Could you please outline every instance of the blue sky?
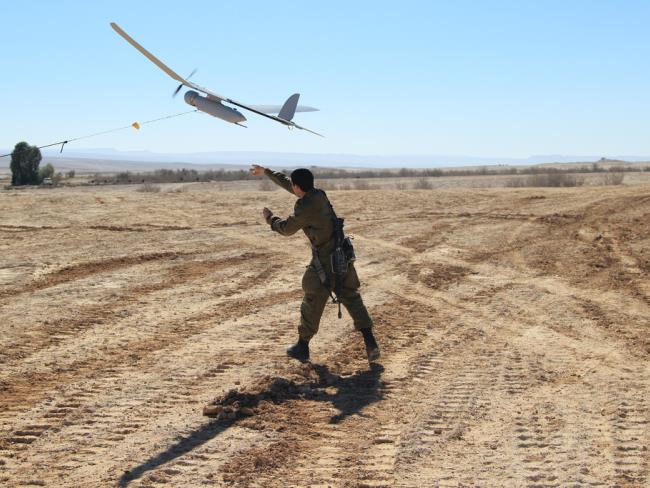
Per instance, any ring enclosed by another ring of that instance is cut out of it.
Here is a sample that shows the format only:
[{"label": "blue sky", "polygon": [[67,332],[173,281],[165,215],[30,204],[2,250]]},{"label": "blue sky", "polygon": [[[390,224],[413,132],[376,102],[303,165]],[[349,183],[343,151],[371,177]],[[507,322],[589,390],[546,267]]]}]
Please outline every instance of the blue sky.
[{"label": "blue sky", "polygon": [[132,130],[80,141],[73,147],[164,152],[240,151],[377,154],[442,154],[514,157],[542,154],[650,155],[650,28],[650,1],[442,1],[214,2],[112,1],[108,2],[0,0],[3,22],[0,31],[0,148],[10,148],[21,139],[40,145],[187,110],[182,97],[170,98],[176,84],[112,31],[108,23],[113,21],[182,75],[198,67],[194,82],[245,103],[280,103],[295,90],[302,93],[301,102],[321,108],[321,112],[296,115],[296,121],[327,136],[323,139],[301,131],[290,131],[272,121],[250,114],[247,130],[198,113]]}]

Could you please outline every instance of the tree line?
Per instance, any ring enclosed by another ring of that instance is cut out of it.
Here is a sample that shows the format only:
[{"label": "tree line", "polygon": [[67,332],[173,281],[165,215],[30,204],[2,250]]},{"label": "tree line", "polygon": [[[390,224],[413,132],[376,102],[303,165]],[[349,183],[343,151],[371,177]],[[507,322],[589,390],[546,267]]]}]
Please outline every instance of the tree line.
[{"label": "tree line", "polygon": [[[396,170],[353,170],[321,168],[312,165],[311,169],[317,179],[362,179],[385,178],[421,178],[453,176],[472,176],[545,175],[552,175],[586,173],[612,173],[650,171],[650,166],[630,165],[611,166],[607,168],[597,162],[576,167],[563,168],[544,166],[517,167],[501,166],[453,169],[449,168],[412,169],[404,168]],[[91,179],[90,184],[167,183],[225,181],[238,181],[254,179],[247,170],[227,170],[223,169],[199,171],[195,169],[159,169],[151,172],[121,172],[115,175],[96,175]],[[64,176],[56,172],[51,163],[39,168],[42,158],[40,149],[25,142],[18,142],[11,155],[12,186],[41,184],[47,178],[53,178],[55,184]],[[70,171],[67,176],[74,177],[74,171]],[[284,174],[291,171],[283,169]]]},{"label": "tree line", "polygon": [[[606,168],[594,162],[593,164],[570,168],[535,166],[521,168],[511,167],[487,167],[460,169],[410,169],[404,168],[397,170],[352,170],[319,168],[312,167],[311,169],[317,179],[362,179],[385,178],[417,178],[459,176],[474,176],[543,175],[589,173],[613,173],[650,171],[650,166],[623,166]],[[241,181],[258,179],[251,176],[247,170],[214,170],[200,171],[193,169],[159,169],[149,172],[135,172],[125,171],[112,176],[95,175],[91,182],[109,184],[152,183],[208,182],[213,181]],[[282,172],[289,174],[290,170],[283,169]]]}]

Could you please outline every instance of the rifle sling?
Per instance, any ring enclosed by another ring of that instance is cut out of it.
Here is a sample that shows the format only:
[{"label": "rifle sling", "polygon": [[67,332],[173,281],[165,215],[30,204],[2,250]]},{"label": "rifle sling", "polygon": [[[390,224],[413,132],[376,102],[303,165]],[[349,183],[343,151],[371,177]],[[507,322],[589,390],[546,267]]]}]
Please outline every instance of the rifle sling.
[{"label": "rifle sling", "polygon": [[[336,274],[335,278],[336,282],[335,290],[336,298],[334,297],[328,285],[328,290],[332,298],[333,302],[338,304],[338,319],[342,318],[341,308],[340,293],[341,292],[340,287],[342,286],[343,276]],[[333,230],[336,234],[336,227],[338,218],[336,213],[325,191],[320,190],[323,194],[330,208],[332,215]],[[340,238],[341,242],[338,242],[335,235],[336,244],[337,248],[340,247],[343,240],[343,233],[341,228],[341,234]],[[321,263],[316,254],[316,258],[319,263]],[[322,269],[322,263],[321,266]]]}]

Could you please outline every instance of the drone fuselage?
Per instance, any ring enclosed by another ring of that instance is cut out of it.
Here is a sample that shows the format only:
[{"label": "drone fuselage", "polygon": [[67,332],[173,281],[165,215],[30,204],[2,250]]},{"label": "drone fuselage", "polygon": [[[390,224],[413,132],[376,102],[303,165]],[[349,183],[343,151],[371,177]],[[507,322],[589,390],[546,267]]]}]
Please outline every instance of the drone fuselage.
[{"label": "drone fuselage", "polygon": [[202,96],[197,92],[192,90],[190,90],[185,93],[184,98],[185,102],[200,111],[206,113],[215,117],[235,124],[239,124],[247,120],[245,116],[235,109],[222,104],[220,101],[212,100],[206,97]]}]

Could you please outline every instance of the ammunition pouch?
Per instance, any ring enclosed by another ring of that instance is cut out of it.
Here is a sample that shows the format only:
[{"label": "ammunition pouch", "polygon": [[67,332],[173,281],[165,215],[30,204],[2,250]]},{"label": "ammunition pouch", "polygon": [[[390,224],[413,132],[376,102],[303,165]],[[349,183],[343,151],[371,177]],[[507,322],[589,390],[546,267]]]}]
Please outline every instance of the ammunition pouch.
[{"label": "ammunition pouch", "polygon": [[353,263],[356,259],[356,257],[351,237],[346,237],[343,241],[342,245],[342,249],[346,260],[348,264]]},{"label": "ammunition pouch", "polygon": [[329,289],[329,284],[326,273],[324,269],[320,259],[318,255],[317,249],[312,245],[312,260],[311,264],[315,270],[318,276],[320,281],[325,287]]},{"label": "ammunition pouch", "polygon": [[347,272],[348,266],[348,262],[344,251],[342,247],[337,247],[334,251],[331,256],[331,265],[333,274],[338,278],[340,276],[344,276]]}]

